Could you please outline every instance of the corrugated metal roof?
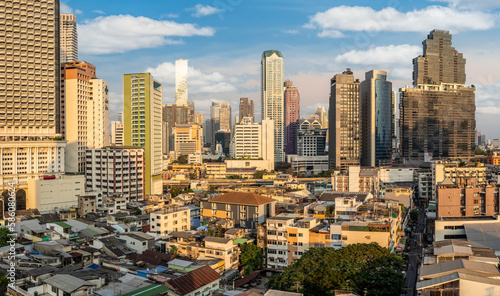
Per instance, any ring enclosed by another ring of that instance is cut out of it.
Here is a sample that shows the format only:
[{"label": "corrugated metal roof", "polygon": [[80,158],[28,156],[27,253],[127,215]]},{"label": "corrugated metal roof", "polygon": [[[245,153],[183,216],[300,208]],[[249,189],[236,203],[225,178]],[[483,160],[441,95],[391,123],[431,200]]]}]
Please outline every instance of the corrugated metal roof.
[{"label": "corrugated metal roof", "polygon": [[221,275],[214,270],[208,266],[204,266],[173,279],[166,282],[171,287],[178,293],[181,295],[185,295],[217,280],[221,278]]},{"label": "corrugated metal roof", "polygon": [[95,284],[85,281],[70,275],[64,274],[58,274],[45,280],[43,281],[46,283],[57,288],[62,290],[67,293],[71,293],[80,288],[84,286],[96,286]]}]

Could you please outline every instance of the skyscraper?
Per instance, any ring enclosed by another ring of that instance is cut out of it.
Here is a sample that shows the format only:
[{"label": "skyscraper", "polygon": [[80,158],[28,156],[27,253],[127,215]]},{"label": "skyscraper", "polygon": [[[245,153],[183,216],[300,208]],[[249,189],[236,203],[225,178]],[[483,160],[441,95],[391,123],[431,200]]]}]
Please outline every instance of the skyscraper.
[{"label": "skyscraper", "polygon": [[231,131],[232,124],[231,123],[232,119],[231,114],[231,108],[230,103],[226,102],[222,102],[218,103],[212,102],[211,111],[211,121],[212,129],[211,138],[212,150],[214,151],[216,147],[215,137],[215,133],[220,130],[227,131]]},{"label": "skyscraper", "polygon": [[175,67],[175,104],[179,106],[186,105],[188,104],[188,87],[187,83],[188,79],[188,60],[180,59],[175,61]]},{"label": "skyscraper", "polygon": [[194,103],[189,101],[186,105],[181,105],[173,104],[163,105],[162,110],[163,132],[163,154],[168,154],[175,149],[174,146],[173,133],[172,131],[176,124],[189,124],[194,123]]},{"label": "skyscraper", "polygon": [[295,154],[297,149],[297,139],[298,121],[300,117],[300,93],[298,89],[294,86],[292,81],[286,80],[284,83],[285,90],[284,93],[284,104],[285,110],[284,114],[285,118],[285,154]]},{"label": "skyscraper", "polygon": [[162,86],[159,82],[155,81],[150,73],[124,74],[124,144],[127,146],[137,146],[144,147],[145,159],[145,195],[160,194],[163,192],[163,187],[161,175],[162,171]]},{"label": "skyscraper", "polygon": [[284,99],[283,76],[283,67],[284,69],[283,57],[280,51],[274,50],[263,51],[261,62],[261,100],[262,110],[261,114],[263,120],[270,119],[274,121],[275,162],[284,162],[285,159],[284,154]]},{"label": "skyscraper", "polygon": [[331,86],[329,116],[329,165],[330,169],[346,169],[350,166],[359,165],[360,151],[360,134],[359,101],[359,92],[360,84],[358,79],[355,80],[352,72],[348,69],[341,74],[336,74],[331,80]]},{"label": "skyscraper", "polygon": [[371,167],[390,164],[392,156],[392,83],[387,80],[387,72],[378,70],[372,70],[365,73],[365,80],[360,84],[361,118],[361,165]]},{"label": "skyscraper", "polygon": [[16,199],[18,211],[26,208],[26,193],[28,180],[40,177],[44,174],[56,175],[64,172],[64,154],[65,142],[61,141],[60,120],[60,72],[59,31],[60,5],[58,0],[25,1],[21,0],[6,0],[0,2],[0,32],[2,40],[0,44],[0,186],[2,193],[0,200],[0,209],[4,206],[3,199],[8,197],[7,188],[11,187],[8,183],[13,181],[16,185]]},{"label": "skyscraper", "polygon": [[249,100],[248,98],[240,98],[239,111],[239,122],[245,117],[254,117],[254,104],[253,100]]},{"label": "skyscraper", "polygon": [[76,173],[85,171],[85,156],[87,148],[101,148],[109,144],[109,132],[108,83],[101,79],[96,78],[96,69],[94,65],[86,62],[71,62],[62,64],[61,69],[61,116],[62,122],[61,128],[67,141],[66,156],[66,172]]},{"label": "skyscraper", "polygon": [[448,31],[438,30],[433,30],[423,42],[423,54],[414,59],[413,83],[414,88],[400,88],[400,121],[401,147],[402,157],[409,161],[413,160],[420,162],[430,157],[437,158],[459,158],[466,159],[473,156],[475,147],[474,132],[476,127],[475,114],[475,88],[465,86],[466,77],[465,70],[465,58],[452,45],[452,36]]},{"label": "skyscraper", "polygon": [[60,17],[60,63],[73,62],[78,61],[78,45],[77,22],[77,17],[73,14],[61,14]]},{"label": "skyscraper", "polygon": [[273,149],[274,141],[274,130],[272,120],[263,120],[261,124],[254,122],[252,117],[244,117],[239,123],[235,125],[235,129],[234,136],[231,143],[231,156],[235,158],[256,159],[262,158],[264,160],[270,160],[274,165],[274,147]]}]

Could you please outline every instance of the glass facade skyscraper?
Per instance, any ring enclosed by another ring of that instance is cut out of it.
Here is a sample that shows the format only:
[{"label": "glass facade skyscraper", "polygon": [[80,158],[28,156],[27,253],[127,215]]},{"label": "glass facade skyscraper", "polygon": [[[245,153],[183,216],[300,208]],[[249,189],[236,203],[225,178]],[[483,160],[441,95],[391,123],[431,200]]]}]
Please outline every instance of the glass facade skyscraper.
[{"label": "glass facade skyscraper", "polygon": [[360,85],[361,99],[361,136],[362,140],[361,151],[361,165],[366,166],[375,166],[387,164],[391,163],[392,149],[392,83],[387,80],[387,72],[376,70],[371,70],[365,74],[365,79]]}]

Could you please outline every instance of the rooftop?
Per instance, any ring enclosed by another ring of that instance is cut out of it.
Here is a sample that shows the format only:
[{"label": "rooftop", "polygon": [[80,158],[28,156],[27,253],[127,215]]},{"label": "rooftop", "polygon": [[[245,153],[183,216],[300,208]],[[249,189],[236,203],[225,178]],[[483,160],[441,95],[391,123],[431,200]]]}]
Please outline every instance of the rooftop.
[{"label": "rooftop", "polygon": [[276,200],[255,193],[239,192],[230,192],[225,194],[223,194],[208,201],[211,202],[215,202],[232,204],[251,205],[262,205],[270,203]]},{"label": "rooftop", "polygon": [[214,270],[208,266],[204,266],[173,279],[168,280],[166,284],[174,290],[181,295],[185,295],[190,293],[196,290],[221,278],[221,275]]},{"label": "rooftop", "polygon": [[85,286],[96,286],[95,284],[85,281],[70,275],[64,274],[57,274],[43,281],[46,283],[57,288],[62,290],[67,293],[71,293]]}]

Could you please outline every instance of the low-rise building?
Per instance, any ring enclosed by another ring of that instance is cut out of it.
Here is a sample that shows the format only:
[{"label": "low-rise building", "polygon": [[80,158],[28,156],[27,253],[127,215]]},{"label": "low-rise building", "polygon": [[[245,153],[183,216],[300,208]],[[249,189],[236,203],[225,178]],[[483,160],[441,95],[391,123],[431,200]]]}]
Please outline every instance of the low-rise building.
[{"label": "low-rise building", "polygon": [[176,231],[189,230],[191,223],[190,209],[186,207],[181,207],[177,208],[176,207],[172,208],[168,208],[164,210],[160,211],[150,212],[150,232],[155,233],[162,236],[168,234],[169,232]]},{"label": "low-rise building", "polygon": [[202,211],[201,212],[202,220],[207,221],[213,221],[219,219],[231,220],[234,226],[237,227],[256,230],[258,224],[265,223],[266,219],[275,215],[275,200],[255,193],[237,192],[230,192],[206,201],[202,201],[201,204]]},{"label": "low-rise building", "polygon": [[437,217],[447,217],[470,216],[486,215],[490,216],[499,214],[499,198],[500,186],[494,184],[478,186],[474,185],[469,186],[459,185],[447,178],[437,186]]},{"label": "low-rise building", "polygon": [[491,216],[474,216],[470,217],[442,217],[435,220],[434,225],[434,241],[439,241],[449,239],[459,239],[466,240],[467,238],[465,230],[465,225],[472,224],[496,224],[500,223],[500,216],[495,217]]},{"label": "low-rise building", "polygon": [[268,268],[283,268],[289,265],[288,258],[288,228],[295,224],[295,217],[285,216],[275,216],[267,219],[266,224],[267,233],[266,234],[266,240],[267,244],[265,249],[266,251],[266,260]]},{"label": "low-rise building", "polygon": [[136,253],[141,254],[145,251],[153,249],[155,240],[153,236],[147,234],[142,232],[127,232],[119,235],[118,238],[125,241],[125,245],[130,249],[135,251]]},{"label": "low-rise building", "polygon": [[37,209],[42,213],[52,212],[60,210],[68,210],[73,207],[76,208],[78,204],[78,196],[85,194],[85,176],[81,175],[67,175],[53,176],[47,176],[37,179],[28,179],[28,193],[26,201],[26,209]]},{"label": "low-rise building", "polygon": [[78,197],[78,214],[81,218],[82,217],[89,213],[96,213],[97,207],[97,196],[95,195],[83,195]]}]

